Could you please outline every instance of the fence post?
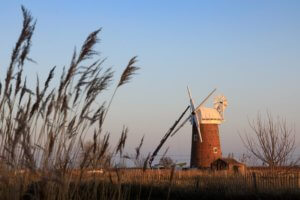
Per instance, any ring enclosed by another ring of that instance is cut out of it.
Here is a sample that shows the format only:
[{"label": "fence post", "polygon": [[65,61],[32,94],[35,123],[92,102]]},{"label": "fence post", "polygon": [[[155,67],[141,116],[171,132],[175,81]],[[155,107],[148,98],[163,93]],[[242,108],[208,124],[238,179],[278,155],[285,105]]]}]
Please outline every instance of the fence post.
[{"label": "fence post", "polygon": [[257,192],[258,191],[257,188],[257,182],[256,177],[257,179],[256,174],[255,172],[252,172],[253,182],[254,191]]},{"label": "fence post", "polygon": [[297,183],[299,189],[300,187],[300,172],[299,171],[297,175],[297,179],[298,185]]}]

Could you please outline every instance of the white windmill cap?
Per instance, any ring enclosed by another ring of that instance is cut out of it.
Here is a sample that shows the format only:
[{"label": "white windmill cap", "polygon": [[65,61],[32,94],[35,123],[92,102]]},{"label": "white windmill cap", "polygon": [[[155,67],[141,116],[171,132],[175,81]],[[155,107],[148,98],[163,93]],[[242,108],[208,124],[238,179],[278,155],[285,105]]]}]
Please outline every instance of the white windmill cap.
[{"label": "white windmill cap", "polygon": [[197,113],[199,117],[201,125],[202,124],[221,124],[223,120],[219,112],[215,109],[214,108],[200,107],[200,112]]}]

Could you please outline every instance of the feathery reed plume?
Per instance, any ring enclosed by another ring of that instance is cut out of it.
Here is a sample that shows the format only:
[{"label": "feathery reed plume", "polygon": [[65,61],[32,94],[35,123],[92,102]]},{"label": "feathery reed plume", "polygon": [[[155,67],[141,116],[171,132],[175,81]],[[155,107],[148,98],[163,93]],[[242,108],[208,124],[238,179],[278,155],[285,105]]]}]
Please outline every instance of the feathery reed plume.
[{"label": "feathery reed plume", "polygon": [[96,77],[87,85],[86,100],[87,101],[91,99],[95,99],[96,97],[99,93],[107,88],[112,80],[113,74],[113,73],[111,70],[111,68],[108,68],[101,77]]},{"label": "feathery reed plume", "polygon": [[[82,109],[81,108],[80,118],[82,118],[91,119],[91,118],[87,116],[89,109],[92,104],[96,99],[96,98],[102,91],[106,89],[112,80],[113,74],[110,67],[104,72],[104,74],[99,77],[94,77],[94,78],[91,82],[87,84],[86,89],[86,94],[85,103]],[[101,119],[102,123],[101,121],[102,124],[104,119],[105,118]],[[93,120],[90,121],[93,122]]]},{"label": "feathery reed plume", "polygon": [[42,93],[45,93],[47,89],[49,86],[50,81],[53,79],[54,75],[54,73],[56,66],[54,66],[50,71],[46,80],[44,84],[44,88]]},{"label": "feathery reed plume", "polygon": [[36,93],[35,97],[36,95],[36,100],[32,107],[30,114],[30,118],[32,118],[35,112],[38,111],[39,106],[41,101],[42,95],[41,97],[39,86],[39,78],[37,75],[36,88]]},{"label": "feathery reed plume", "polygon": [[120,158],[122,156],[123,150],[125,146],[125,143],[127,138],[128,128],[124,126],[123,127],[123,128],[120,139],[119,140],[116,150],[116,153],[117,155],[119,151],[120,154]]},{"label": "feathery reed plume", "polygon": [[[57,95],[58,100],[59,100],[62,95],[63,91],[68,84],[71,80],[76,71],[77,64],[76,61],[76,49],[74,49],[73,55],[72,57],[70,66],[66,75],[65,74],[65,68],[63,68],[63,72],[61,76],[61,80],[58,93],[58,97]],[[56,101],[58,102],[60,101]]]},{"label": "feathery reed plume", "polygon": [[133,56],[135,57],[131,58],[127,66],[123,72],[120,79],[117,87],[119,87],[127,83],[131,80],[132,76],[136,73],[136,71],[140,68],[133,65],[138,61],[136,60],[137,56]]},{"label": "feathery reed plume", "polygon": [[80,53],[77,59],[76,58],[76,48],[74,51],[70,66],[65,78],[64,78],[59,87],[59,93],[58,98],[60,98],[64,89],[68,86],[71,80],[75,73],[76,73],[78,64],[83,61],[91,58],[98,53],[95,51],[93,49],[95,45],[99,40],[97,36],[101,29],[99,29],[89,34],[89,35],[82,46],[81,49]]},{"label": "feathery reed plume", "polygon": [[63,98],[62,102],[61,111],[63,112],[64,116],[65,120],[67,116],[67,111],[69,110],[68,103],[68,95],[64,95]]},{"label": "feathery reed plume", "polygon": [[135,159],[137,160],[139,158],[140,154],[140,150],[143,144],[144,138],[144,136],[143,136],[138,147],[135,148],[136,154]]},{"label": "feathery reed plume", "polygon": [[78,63],[84,60],[89,59],[93,56],[98,54],[97,51],[94,51],[93,48],[96,43],[98,43],[99,40],[97,36],[98,34],[101,30],[101,28],[93,32],[88,36],[81,49],[81,51],[78,58],[77,63]]},{"label": "feathery reed plume", "polygon": [[52,98],[54,92],[54,88],[46,97],[42,104],[40,108],[40,113],[42,117],[44,117],[44,113],[47,105],[51,98]]},{"label": "feathery reed plume", "polygon": [[31,43],[31,38],[33,34],[35,27],[35,23],[32,23],[33,19],[29,11],[22,6],[21,9],[22,9],[23,17],[23,27],[21,33],[15,46],[13,50],[10,63],[7,72],[5,80],[5,85],[4,94],[7,94],[9,87],[11,81],[13,77],[14,67],[18,61],[20,66],[23,66],[24,62],[25,58],[26,59],[30,49]]},{"label": "feathery reed plume", "polygon": [[31,45],[31,39],[35,28],[36,22],[34,22],[31,26],[30,24],[32,20],[32,18],[30,12],[28,11],[22,6],[23,16],[24,19],[28,19],[29,20],[24,20],[23,27],[27,27],[28,28],[23,30],[25,31],[24,33],[25,39],[24,43],[25,43],[23,47],[22,46],[22,51],[19,58],[19,65],[22,66],[24,65],[24,61],[27,59],[34,62],[34,60],[30,58],[27,58],[27,56],[29,52]]},{"label": "feathery reed plume", "polygon": [[55,103],[55,95],[52,95],[52,97],[49,104],[48,103],[47,109],[46,118],[50,115],[53,110],[53,107]]},{"label": "feathery reed plume", "polygon": [[65,76],[66,76],[66,68],[64,65],[60,78],[60,82],[58,92],[60,95],[63,89]]},{"label": "feathery reed plume", "polygon": [[99,123],[99,127],[98,125],[99,130],[101,130],[103,121],[103,116],[105,111],[104,104],[104,102],[96,111],[93,115],[93,117],[91,119],[90,125],[93,125],[98,119]]},{"label": "feathery reed plume", "polygon": [[137,56],[133,56],[135,57],[131,58],[128,64],[123,72],[121,76],[118,84],[114,91],[112,96],[110,100],[104,116],[104,120],[105,119],[110,107],[117,90],[119,87],[127,83],[131,80],[133,75],[137,73],[135,72],[141,68],[138,67],[133,65],[137,62]]},{"label": "feathery reed plume", "polygon": [[82,74],[81,75],[75,87],[76,92],[73,102],[73,106],[75,105],[82,90],[81,88],[89,83],[90,81],[94,76],[95,71],[101,71],[101,67],[100,67],[103,62],[104,61],[100,62],[97,60],[89,66],[87,67],[80,67],[84,69],[84,70],[78,72],[78,74]]},{"label": "feathery reed plume", "polygon": [[15,97],[19,91],[21,87],[20,84],[21,86],[22,79],[22,75],[23,69],[20,69],[17,73],[16,83],[15,88]]},{"label": "feathery reed plume", "polygon": [[19,105],[20,105],[24,95],[26,91],[25,87],[26,89],[26,84],[27,80],[25,76],[25,78],[24,83],[22,87],[20,96],[19,97]]}]

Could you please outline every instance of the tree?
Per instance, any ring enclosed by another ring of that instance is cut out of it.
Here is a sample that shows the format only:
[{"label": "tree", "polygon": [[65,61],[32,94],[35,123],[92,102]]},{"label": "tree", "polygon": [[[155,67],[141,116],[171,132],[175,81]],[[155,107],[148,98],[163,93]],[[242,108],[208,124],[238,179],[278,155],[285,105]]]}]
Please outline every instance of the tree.
[{"label": "tree", "polygon": [[247,133],[244,137],[241,137],[242,141],[244,145],[247,149],[249,153],[259,160],[265,165],[270,167],[296,164],[297,160],[292,159],[293,154],[296,148],[295,139],[295,134],[294,129],[288,126],[286,120],[280,118],[274,119],[270,113],[267,113],[267,118],[264,120],[262,119],[260,114],[258,114],[256,119],[249,123],[252,133],[251,135]]},{"label": "tree", "polygon": [[160,165],[165,168],[170,168],[176,163],[171,159],[173,158],[167,157],[162,157],[159,162],[159,166]]}]

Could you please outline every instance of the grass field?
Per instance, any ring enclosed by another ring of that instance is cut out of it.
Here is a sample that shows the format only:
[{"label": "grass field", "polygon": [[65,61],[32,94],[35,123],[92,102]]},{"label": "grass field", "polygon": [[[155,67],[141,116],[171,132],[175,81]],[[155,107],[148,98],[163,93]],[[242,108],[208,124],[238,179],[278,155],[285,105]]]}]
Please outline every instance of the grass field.
[{"label": "grass field", "polygon": [[87,171],[82,172],[78,170],[69,171],[62,175],[58,172],[38,172],[34,174],[29,171],[10,172],[2,173],[1,179],[2,181],[0,193],[3,199],[221,199],[300,199],[300,170],[291,170],[272,171],[260,170],[249,170],[244,175],[229,173],[225,171],[216,172],[199,170],[152,170],[132,169],[112,169],[100,171]]}]

